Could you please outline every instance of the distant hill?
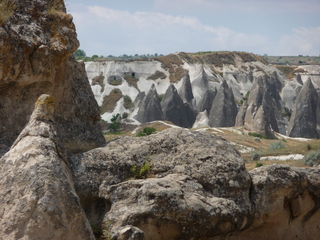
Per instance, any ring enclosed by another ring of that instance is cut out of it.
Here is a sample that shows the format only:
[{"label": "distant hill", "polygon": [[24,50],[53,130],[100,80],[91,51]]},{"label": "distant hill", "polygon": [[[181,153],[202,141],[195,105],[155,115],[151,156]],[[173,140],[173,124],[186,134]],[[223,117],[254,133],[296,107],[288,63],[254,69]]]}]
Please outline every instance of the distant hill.
[{"label": "distant hill", "polygon": [[264,56],[264,57],[269,63],[279,65],[296,65],[294,66],[301,65],[320,65],[320,56],[304,56],[300,55],[298,56]]}]

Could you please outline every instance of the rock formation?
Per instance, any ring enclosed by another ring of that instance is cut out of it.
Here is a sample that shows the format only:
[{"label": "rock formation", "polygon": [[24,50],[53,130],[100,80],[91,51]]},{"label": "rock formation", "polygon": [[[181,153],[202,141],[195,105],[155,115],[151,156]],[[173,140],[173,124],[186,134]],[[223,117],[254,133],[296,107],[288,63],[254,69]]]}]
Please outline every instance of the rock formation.
[{"label": "rock formation", "polygon": [[273,131],[279,132],[285,134],[285,129],[283,117],[278,112],[283,111],[282,102],[280,97],[278,91],[277,85],[281,85],[280,84],[275,77],[260,76],[257,80],[253,85],[249,96],[246,104],[244,104],[237,118],[237,124],[241,126],[244,122],[244,127],[250,131],[272,138],[274,137]]},{"label": "rock formation", "polygon": [[77,63],[73,57],[73,53],[79,45],[71,15],[66,12],[63,0],[49,1],[42,0],[38,1],[32,0],[30,1],[14,1],[15,7],[14,12],[0,27],[1,50],[0,67],[0,94],[1,98],[0,113],[0,143],[10,146],[19,134],[28,121],[33,109],[33,105],[39,95],[46,93],[52,95],[56,105],[56,115],[57,125],[66,148],[73,152],[85,151],[101,145],[104,141],[98,122],[100,118],[99,109],[87,79],[83,63]]},{"label": "rock formation", "polygon": [[209,122],[210,126],[215,127],[227,127],[234,126],[236,117],[238,111],[234,98],[232,90],[228,85],[226,81],[223,81],[213,102],[212,105],[209,116]]},{"label": "rock formation", "polygon": [[204,132],[193,132],[181,129],[168,129],[158,134],[142,138],[125,137],[111,142],[105,147],[95,149],[73,157],[71,162],[76,188],[90,221],[94,218],[98,219],[105,237],[113,239],[139,239],[143,240],[204,239],[270,239],[271,233],[273,239],[317,239],[320,213],[318,204],[319,194],[319,169],[290,168],[284,165],[274,165],[258,168],[249,173],[245,169],[244,162],[235,149],[225,140]]},{"label": "rock formation", "polygon": [[190,81],[190,77],[188,73],[186,72],[183,78],[182,83],[182,85],[179,94],[182,99],[184,103],[188,103],[191,106],[194,104],[192,103],[194,98],[192,90],[191,82]]},{"label": "rock formation", "polygon": [[56,127],[53,116],[55,105],[53,98],[48,95],[41,95],[37,101],[29,122],[14,143],[11,148],[0,160],[0,175],[1,173],[0,188],[1,193],[0,202],[0,239],[26,239],[30,240],[43,239],[62,239],[66,240],[73,239],[84,239],[82,240],[94,239],[93,233],[80,204],[80,200],[75,192],[71,172],[69,168],[69,163]]},{"label": "rock formation", "polygon": [[212,105],[213,101],[217,94],[217,90],[215,87],[214,90],[207,90],[203,96],[199,104],[198,110],[199,108],[199,112],[202,112],[206,110],[209,115]]},{"label": "rock formation", "polygon": [[152,86],[148,93],[140,102],[138,106],[138,110],[137,114],[134,118],[140,122],[141,123],[151,122],[157,120],[162,120],[164,119],[160,103],[159,97],[156,90],[155,85],[152,85]]},{"label": "rock formation", "polygon": [[193,124],[195,120],[196,116],[196,114],[188,104],[183,102],[176,89],[174,85],[170,85],[165,94],[161,102],[162,111],[163,113],[164,119],[170,121],[175,124],[179,126],[186,127],[191,127]]},{"label": "rock formation", "polygon": [[320,108],[319,102],[318,95],[310,79],[309,78],[303,86],[297,98],[291,118],[288,127],[288,135],[292,137],[319,138],[319,129],[317,128],[319,116],[319,106]]}]

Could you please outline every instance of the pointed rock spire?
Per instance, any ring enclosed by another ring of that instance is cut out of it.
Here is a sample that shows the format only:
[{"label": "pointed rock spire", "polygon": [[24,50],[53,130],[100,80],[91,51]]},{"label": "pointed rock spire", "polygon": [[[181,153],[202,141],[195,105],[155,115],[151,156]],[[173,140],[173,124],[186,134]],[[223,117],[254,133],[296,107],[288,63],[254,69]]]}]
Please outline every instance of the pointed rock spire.
[{"label": "pointed rock spire", "polygon": [[312,82],[310,78],[304,83],[304,84],[297,98],[290,120],[287,131],[289,136],[294,137],[319,138],[319,134],[317,130],[317,123],[319,116],[318,117],[319,105],[319,101],[317,93]]},{"label": "pointed rock spire", "polygon": [[191,83],[189,74],[187,71],[184,76],[182,82],[183,80],[182,85],[179,94],[182,99],[184,103],[187,103],[192,106],[192,100],[194,99],[194,95],[193,95]]},{"label": "pointed rock spire", "polygon": [[137,114],[134,118],[140,122],[140,123],[144,123],[153,121],[158,120],[164,120],[163,115],[160,103],[159,97],[154,84],[153,83],[147,95],[140,101],[138,113]]},{"label": "pointed rock spire", "polygon": [[172,83],[168,88],[162,100],[161,104],[162,110],[164,117],[164,119],[170,121],[175,124],[182,127],[192,127],[193,124],[196,116],[194,116],[195,114],[191,107],[186,103],[187,104],[184,104],[176,89]]},{"label": "pointed rock spire", "polygon": [[234,97],[232,90],[228,85],[226,81],[224,80],[221,85],[215,98],[212,104],[212,105],[209,116],[210,126],[215,127],[229,127],[234,126],[235,122],[235,120],[238,110],[235,102]]}]

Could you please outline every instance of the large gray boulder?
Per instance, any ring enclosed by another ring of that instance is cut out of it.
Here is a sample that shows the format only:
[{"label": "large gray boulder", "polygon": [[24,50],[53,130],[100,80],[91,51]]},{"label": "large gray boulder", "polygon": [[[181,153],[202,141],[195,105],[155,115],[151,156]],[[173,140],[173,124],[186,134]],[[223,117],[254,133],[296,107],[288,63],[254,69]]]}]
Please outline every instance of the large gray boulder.
[{"label": "large gray boulder", "polygon": [[213,102],[210,110],[209,117],[209,122],[210,126],[215,127],[229,127],[234,126],[236,117],[238,112],[237,106],[235,102],[232,90],[228,85],[226,81],[223,81]]},{"label": "large gray boulder", "polygon": [[[251,181],[243,160],[235,149],[227,141],[208,133],[202,133],[179,129],[169,129],[157,134],[141,138],[127,137],[110,142],[106,147],[93,150],[73,157],[72,163],[76,189],[82,202],[90,204],[96,199],[100,199],[101,205],[108,203],[111,208],[101,212],[101,218],[104,235],[113,239],[133,239],[128,236],[127,238],[116,238],[123,229],[131,229],[130,232],[136,232],[133,227],[138,228],[144,232],[145,239],[149,240],[168,239],[199,239],[203,237],[210,237],[242,229],[248,224],[248,215],[251,209],[249,195]],[[94,208],[84,207],[90,212]]]},{"label": "large gray boulder", "polygon": [[296,101],[292,115],[288,127],[288,135],[292,137],[319,138],[319,134],[317,126],[318,121],[319,117],[319,102],[318,95],[312,83],[310,77],[305,83],[300,91]]},{"label": "large gray boulder", "polygon": [[45,240],[94,239],[93,233],[80,204],[80,201],[75,191],[67,157],[57,131],[53,116],[54,110],[53,98],[47,95],[41,95],[36,103],[35,109],[27,125],[16,140],[9,151],[0,160],[0,189],[1,193],[0,198],[0,239],[17,239],[34,240],[43,239]]},{"label": "large gray boulder", "polygon": [[98,218],[103,232],[103,236],[114,240],[133,239],[143,240],[178,239],[192,240],[211,239],[216,240],[224,238],[231,239],[270,239],[270,234],[274,240],[307,239],[317,239],[320,214],[318,203],[320,186],[319,169],[313,168],[291,168],[285,165],[273,165],[257,168],[249,173],[245,169],[243,160],[235,149],[226,141],[209,133],[188,131],[183,129],[169,129],[157,134],[141,138],[126,137],[110,142],[107,146],[73,156],[71,162],[76,189],[90,221]]},{"label": "large gray boulder", "polygon": [[151,122],[157,120],[162,120],[164,119],[160,103],[159,97],[156,90],[155,85],[153,84],[150,89],[148,93],[140,102],[138,106],[138,111],[135,117],[133,117],[141,123]]}]

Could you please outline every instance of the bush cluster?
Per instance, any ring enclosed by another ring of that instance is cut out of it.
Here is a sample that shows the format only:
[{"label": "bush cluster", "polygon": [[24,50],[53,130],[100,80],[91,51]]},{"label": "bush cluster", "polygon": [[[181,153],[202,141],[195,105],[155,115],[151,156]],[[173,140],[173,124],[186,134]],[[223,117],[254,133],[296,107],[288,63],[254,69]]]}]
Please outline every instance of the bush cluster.
[{"label": "bush cluster", "polygon": [[310,155],[305,156],[305,157],[304,161],[305,165],[311,166],[318,165],[320,162],[320,150],[316,150],[318,151],[312,151],[308,154]]},{"label": "bush cluster", "polygon": [[137,137],[140,137],[150,135],[156,132],[156,129],[152,127],[145,127],[143,130],[138,132]]},{"label": "bush cluster", "polygon": [[280,149],[285,148],[285,143],[284,145],[283,141],[279,140],[281,141],[274,142],[270,144],[269,149],[269,150],[274,151]]}]

